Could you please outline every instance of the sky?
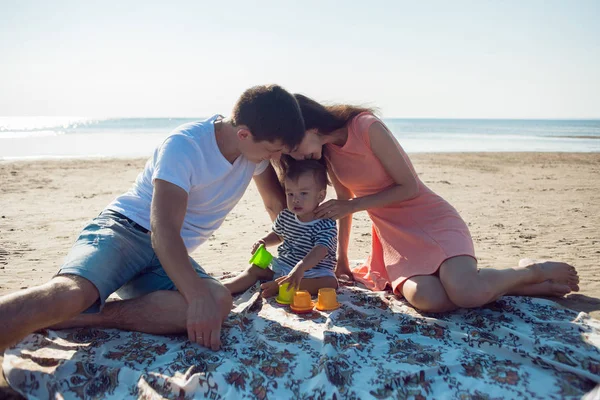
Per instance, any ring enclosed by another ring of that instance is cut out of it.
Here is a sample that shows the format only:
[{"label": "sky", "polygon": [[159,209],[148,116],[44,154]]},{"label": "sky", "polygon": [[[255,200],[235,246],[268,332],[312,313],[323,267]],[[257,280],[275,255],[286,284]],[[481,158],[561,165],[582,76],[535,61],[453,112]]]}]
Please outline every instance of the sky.
[{"label": "sky", "polygon": [[68,1],[0,0],[0,116],[164,117],[192,117],[229,113],[237,97],[249,86],[276,82],[292,92],[300,92],[322,102],[343,102],[377,107],[385,118],[600,118],[600,0],[398,1],[236,1],[167,1],[140,0]]}]

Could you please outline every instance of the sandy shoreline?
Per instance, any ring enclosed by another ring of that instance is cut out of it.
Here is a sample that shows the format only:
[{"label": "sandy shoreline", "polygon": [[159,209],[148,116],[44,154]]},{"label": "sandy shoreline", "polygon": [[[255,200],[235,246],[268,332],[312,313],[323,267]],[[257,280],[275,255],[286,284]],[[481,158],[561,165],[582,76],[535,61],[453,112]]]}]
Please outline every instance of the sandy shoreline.
[{"label": "sandy shoreline", "polygon": [[[558,259],[575,265],[581,277],[581,291],[559,302],[600,319],[600,153],[479,153],[445,154],[415,154],[411,157],[421,178],[427,185],[454,205],[469,224],[481,267],[512,267],[523,257]],[[116,196],[127,190],[144,165],[145,159],[68,160],[0,162],[0,295],[47,281],[57,270],[81,228]],[[192,255],[210,272],[237,271],[245,267],[252,243],[269,230],[269,220],[255,188],[253,184],[216,234]],[[370,224],[366,213],[358,213],[354,218],[350,255],[354,259],[366,258],[370,246]]]}]

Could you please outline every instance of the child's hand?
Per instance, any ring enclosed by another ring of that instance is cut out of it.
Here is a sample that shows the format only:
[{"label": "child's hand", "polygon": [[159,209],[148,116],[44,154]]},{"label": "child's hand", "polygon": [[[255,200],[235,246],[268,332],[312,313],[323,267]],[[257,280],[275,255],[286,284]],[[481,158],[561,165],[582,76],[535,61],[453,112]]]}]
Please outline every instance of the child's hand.
[{"label": "child's hand", "polygon": [[280,286],[285,283],[289,283],[289,289],[295,288],[297,291],[299,288],[304,275],[304,269],[300,263],[294,267],[286,277],[282,277],[276,280]]},{"label": "child's hand", "polygon": [[265,245],[265,241],[262,239],[261,239],[254,243],[252,249],[251,254],[254,254],[257,250],[260,245]]}]

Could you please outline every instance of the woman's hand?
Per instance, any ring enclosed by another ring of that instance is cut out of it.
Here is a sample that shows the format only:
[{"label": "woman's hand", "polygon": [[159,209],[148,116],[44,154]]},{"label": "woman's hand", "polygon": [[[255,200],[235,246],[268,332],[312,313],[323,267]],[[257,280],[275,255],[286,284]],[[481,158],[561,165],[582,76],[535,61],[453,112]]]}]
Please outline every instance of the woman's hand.
[{"label": "woman's hand", "polygon": [[337,220],[354,213],[356,211],[354,208],[354,200],[340,200],[332,199],[320,205],[315,211],[315,218],[329,218],[335,220]]},{"label": "woman's hand", "polygon": [[336,276],[339,280],[346,281],[353,281],[353,275],[351,270],[349,266],[349,263],[347,258],[338,258],[336,265],[335,272]]}]

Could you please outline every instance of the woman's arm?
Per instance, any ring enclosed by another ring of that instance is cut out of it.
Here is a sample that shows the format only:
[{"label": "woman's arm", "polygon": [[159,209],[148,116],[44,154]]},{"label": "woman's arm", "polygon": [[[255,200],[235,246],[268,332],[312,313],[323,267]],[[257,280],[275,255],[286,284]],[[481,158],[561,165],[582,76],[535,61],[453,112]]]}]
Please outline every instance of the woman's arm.
[{"label": "woman's arm", "polygon": [[400,202],[414,198],[418,193],[418,182],[404,158],[397,141],[382,123],[376,122],[371,125],[368,131],[372,150],[382,164],[386,171],[394,181],[395,185],[375,194],[349,200],[331,200],[319,206],[316,212],[316,218],[325,218],[340,219],[349,214],[356,212]]},{"label": "woman's arm", "polygon": [[[350,279],[352,276],[349,266],[348,252],[349,240],[351,232],[352,222],[352,214],[349,214],[338,220],[338,239],[337,256],[336,275],[339,277],[346,274]],[[352,192],[339,181],[331,169],[329,169],[329,176],[337,196],[339,200],[347,201],[352,199],[354,197]]]}]

